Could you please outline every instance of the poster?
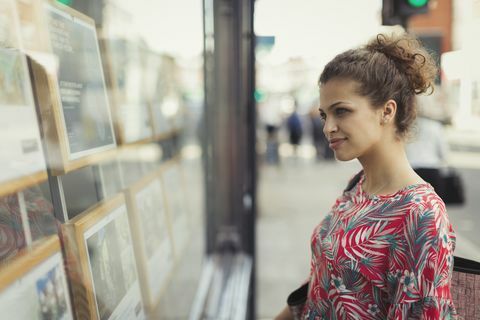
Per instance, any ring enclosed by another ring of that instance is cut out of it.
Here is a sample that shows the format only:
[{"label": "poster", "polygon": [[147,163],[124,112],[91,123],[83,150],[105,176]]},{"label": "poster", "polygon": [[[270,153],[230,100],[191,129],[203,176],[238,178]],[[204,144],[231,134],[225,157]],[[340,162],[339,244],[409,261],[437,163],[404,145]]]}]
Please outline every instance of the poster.
[{"label": "poster", "polygon": [[177,254],[184,249],[188,240],[190,232],[189,228],[190,224],[186,203],[184,189],[182,185],[181,174],[179,166],[177,162],[171,162],[163,172],[162,177],[166,194],[169,215],[172,226],[172,231],[175,247],[177,251]]},{"label": "poster", "polygon": [[37,119],[30,80],[25,56],[19,49],[19,31],[14,2],[7,0],[0,0],[0,143],[2,150],[0,157],[0,196],[13,191],[9,187],[13,181],[22,180],[26,186],[35,183],[39,180],[33,178],[28,181],[29,176],[46,171],[46,167]]},{"label": "poster", "polygon": [[24,248],[26,245],[26,240],[22,224],[22,220],[19,208],[19,203],[17,194],[14,194],[6,196],[0,198],[0,261],[3,261],[18,254],[19,250]]},{"label": "poster", "polygon": [[166,96],[168,84],[167,84],[165,62],[162,56],[151,51],[148,55],[148,60],[149,68],[146,74],[146,79],[148,79],[148,83],[146,85],[146,90],[150,104],[155,138],[160,139],[171,132],[171,123],[164,113],[164,109],[168,111],[168,106],[164,100]]},{"label": "poster", "polygon": [[152,138],[153,134],[153,128],[149,104],[146,79],[147,71],[154,66],[147,65],[147,61],[148,54],[145,47],[140,44],[139,41],[131,41],[124,39],[109,39],[107,43],[108,49],[108,58],[110,58],[112,86],[115,87],[116,95],[116,121],[118,121],[122,143],[130,143]]},{"label": "poster", "polygon": [[29,320],[66,320],[73,319],[68,293],[68,289],[66,279],[60,247],[57,236],[46,241],[47,244],[29,253],[31,257],[24,256],[10,266],[8,265],[1,270],[0,282],[5,283],[4,277],[10,277],[11,275],[20,273],[19,277],[15,279],[11,279],[9,285],[5,288],[0,288],[0,310],[2,310],[2,319]]},{"label": "poster", "polygon": [[174,261],[172,244],[170,236],[168,217],[167,219],[162,186],[158,174],[153,174],[143,179],[128,191],[129,201],[129,213],[132,223],[132,232],[134,236],[134,240],[141,279],[142,290],[146,304],[149,309],[153,309],[158,301],[171,273]]},{"label": "poster", "polygon": [[[106,212],[102,218],[83,233],[84,245],[89,257],[81,257],[88,259],[88,265],[92,281],[96,307],[96,313],[101,320],[114,319],[122,319],[129,320],[144,319],[144,314],[134,254],[127,213],[125,203],[112,211]],[[84,219],[89,219],[87,214]]]},{"label": "poster", "polygon": [[95,27],[93,23],[59,9],[51,5],[47,5],[48,27],[53,52],[58,60],[57,83],[59,97],[61,104],[62,125],[68,150],[68,160],[73,160],[108,149],[112,149],[116,146],[109,103],[107,96]]},{"label": "poster", "polygon": [[25,206],[26,216],[22,218],[20,199],[20,193],[13,193],[0,198],[0,262],[16,255],[22,249],[27,246],[27,242],[38,241],[58,233],[57,226],[53,211],[53,206],[49,199],[45,196],[39,186],[34,186],[22,191],[21,195]]}]

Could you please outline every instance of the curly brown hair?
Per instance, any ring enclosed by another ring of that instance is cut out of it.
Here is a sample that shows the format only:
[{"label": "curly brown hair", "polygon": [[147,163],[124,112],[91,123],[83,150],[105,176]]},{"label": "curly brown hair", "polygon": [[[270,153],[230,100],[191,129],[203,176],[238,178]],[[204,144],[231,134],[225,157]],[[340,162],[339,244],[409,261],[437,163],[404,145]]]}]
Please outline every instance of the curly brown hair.
[{"label": "curly brown hair", "polygon": [[432,57],[416,38],[411,35],[405,33],[400,35],[388,35],[380,34],[364,46],[346,51],[338,55],[326,65],[318,81],[319,86],[334,78],[343,78],[353,80],[359,83],[358,93],[368,98],[374,107],[380,107],[390,99],[397,102],[397,110],[395,121],[398,136],[405,137],[416,117],[417,112],[415,95],[423,93],[432,93],[434,89],[434,80],[438,71],[435,62]]}]

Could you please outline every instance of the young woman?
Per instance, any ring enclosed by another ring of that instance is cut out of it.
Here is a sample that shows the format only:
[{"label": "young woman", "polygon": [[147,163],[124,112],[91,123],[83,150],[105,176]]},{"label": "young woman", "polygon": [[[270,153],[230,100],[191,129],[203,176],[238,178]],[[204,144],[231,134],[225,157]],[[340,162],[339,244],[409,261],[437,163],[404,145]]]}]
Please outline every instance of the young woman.
[{"label": "young woman", "polygon": [[[343,193],[337,200],[323,221],[315,228],[311,238],[312,256],[307,298],[301,319],[456,319],[456,312],[451,297],[450,288],[455,242],[455,236],[443,203],[431,186],[420,178],[410,166],[405,153],[405,141],[416,114],[415,95],[432,90],[436,69],[433,60],[415,39],[405,34],[394,36],[379,35],[365,46],[342,53],[327,64],[319,79],[321,116],[324,121],[324,132],[337,159],[343,161],[358,159],[363,168],[359,180],[352,189]],[[275,319],[294,319],[287,306]]]}]

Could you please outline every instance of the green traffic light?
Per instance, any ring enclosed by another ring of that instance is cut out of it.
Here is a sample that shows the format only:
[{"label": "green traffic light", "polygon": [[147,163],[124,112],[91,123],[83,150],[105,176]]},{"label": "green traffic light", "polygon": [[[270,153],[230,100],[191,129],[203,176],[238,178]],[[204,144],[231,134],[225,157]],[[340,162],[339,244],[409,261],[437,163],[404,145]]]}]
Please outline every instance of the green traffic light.
[{"label": "green traffic light", "polygon": [[72,2],[72,0],[58,0],[56,1],[65,5],[70,5]]},{"label": "green traffic light", "polygon": [[410,6],[417,8],[421,7],[427,4],[428,2],[428,0],[409,0],[407,1]]},{"label": "green traffic light", "polygon": [[260,102],[264,101],[266,97],[266,93],[263,91],[259,89],[256,89],[254,92],[254,97],[256,101],[256,102]]}]

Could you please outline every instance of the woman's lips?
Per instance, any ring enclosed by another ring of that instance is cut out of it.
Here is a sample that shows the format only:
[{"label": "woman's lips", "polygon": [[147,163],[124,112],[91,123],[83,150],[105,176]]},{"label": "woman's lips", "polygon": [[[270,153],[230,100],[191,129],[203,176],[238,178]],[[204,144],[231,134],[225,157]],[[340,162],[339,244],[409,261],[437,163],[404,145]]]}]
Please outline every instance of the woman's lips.
[{"label": "woman's lips", "polygon": [[329,147],[334,150],[340,147],[340,145],[347,139],[345,138],[340,138],[342,139],[336,138],[335,139],[331,139],[329,142]]}]

